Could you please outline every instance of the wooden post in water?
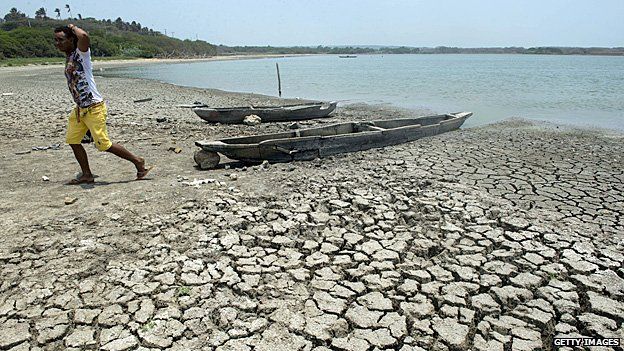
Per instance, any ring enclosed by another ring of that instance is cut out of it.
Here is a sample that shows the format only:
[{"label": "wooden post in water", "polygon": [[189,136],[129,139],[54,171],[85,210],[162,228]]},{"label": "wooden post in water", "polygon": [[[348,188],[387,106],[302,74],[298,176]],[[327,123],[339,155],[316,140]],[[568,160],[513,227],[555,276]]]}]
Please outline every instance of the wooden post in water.
[{"label": "wooden post in water", "polygon": [[278,83],[278,89],[279,97],[281,97],[281,82],[279,70],[279,66],[277,62],[276,64],[277,73]]}]

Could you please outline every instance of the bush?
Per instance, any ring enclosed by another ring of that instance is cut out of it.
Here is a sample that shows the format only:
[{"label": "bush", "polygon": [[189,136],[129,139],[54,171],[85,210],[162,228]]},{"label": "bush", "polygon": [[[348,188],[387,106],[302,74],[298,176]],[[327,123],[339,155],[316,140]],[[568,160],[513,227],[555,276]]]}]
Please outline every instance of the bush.
[{"label": "bush", "polygon": [[0,51],[4,57],[11,58],[20,57],[24,55],[25,51],[20,42],[14,38],[7,32],[0,31]]},{"label": "bush", "polygon": [[117,56],[121,54],[119,47],[108,41],[100,37],[95,35],[91,35],[91,51],[93,56]]},{"label": "bush", "polygon": [[126,48],[122,50],[122,56],[136,57],[140,57],[143,52],[141,49],[134,47],[130,47],[132,48]]}]

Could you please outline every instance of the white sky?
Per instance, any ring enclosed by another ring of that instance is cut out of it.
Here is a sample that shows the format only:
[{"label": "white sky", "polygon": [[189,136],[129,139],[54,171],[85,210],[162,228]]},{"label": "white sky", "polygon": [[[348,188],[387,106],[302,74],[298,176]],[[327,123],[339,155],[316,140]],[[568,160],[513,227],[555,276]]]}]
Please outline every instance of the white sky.
[{"label": "white sky", "polygon": [[64,4],[69,4],[75,18],[79,12],[84,17],[115,19],[120,16],[124,21],[136,21],[155,30],[184,39],[202,39],[214,44],[235,45],[309,46],[324,45],[400,45],[420,47],[449,46],[469,47],[530,46],[598,46],[609,47],[624,46],[624,0],[499,0],[385,0],[292,0],[180,0],[176,1],[154,0],[63,1],[47,0],[0,0],[0,14],[4,15],[14,6],[32,18],[37,8],[44,7],[50,17],[55,17],[54,8],[61,8],[63,17],[68,17]]}]

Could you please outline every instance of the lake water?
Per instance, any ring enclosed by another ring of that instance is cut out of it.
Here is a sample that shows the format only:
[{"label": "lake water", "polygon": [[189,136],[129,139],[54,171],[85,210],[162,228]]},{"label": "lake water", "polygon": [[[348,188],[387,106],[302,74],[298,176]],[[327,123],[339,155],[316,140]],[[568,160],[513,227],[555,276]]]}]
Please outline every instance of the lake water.
[{"label": "lake water", "polygon": [[472,111],[475,115],[466,122],[465,127],[485,124],[514,116],[574,125],[624,130],[624,57],[587,56],[495,55],[359,55],[355,58],[346,59],[335,56],[314,56],[151,65],[108,70],[106,74],[153,79],[180,85],[278,96],[275,62],[279,64],[282,87],[282,97],[295,97],[324,100],[341,100],[345,103],[364,102],[374,104],[388,104],[403,108],[419,110],[426,109],[438,112]]}]

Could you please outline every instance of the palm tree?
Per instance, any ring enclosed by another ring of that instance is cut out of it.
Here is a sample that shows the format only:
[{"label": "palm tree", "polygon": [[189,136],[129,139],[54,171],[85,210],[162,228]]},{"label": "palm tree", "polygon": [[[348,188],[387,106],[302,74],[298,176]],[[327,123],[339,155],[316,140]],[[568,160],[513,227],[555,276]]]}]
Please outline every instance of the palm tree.
[{"label": "palm tree", "polygon": [[70,18],[72,18],[72,16],[70,6],[69,4],[66,4],[65,7],[66,8],[68,13],[69,13]]},{"label": "palm tree", "polygon": [[60,19],[60,9],[58,8],[56,8],[54,12],[58,13],[57,14],[57,19]]},{"label": "palm tree", "polygon": [[77,14],[77,15],[80,21],[81,19],[82,21],[82,17],[81,14]]}]

